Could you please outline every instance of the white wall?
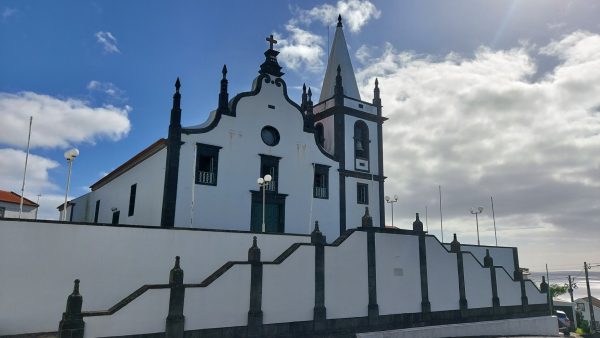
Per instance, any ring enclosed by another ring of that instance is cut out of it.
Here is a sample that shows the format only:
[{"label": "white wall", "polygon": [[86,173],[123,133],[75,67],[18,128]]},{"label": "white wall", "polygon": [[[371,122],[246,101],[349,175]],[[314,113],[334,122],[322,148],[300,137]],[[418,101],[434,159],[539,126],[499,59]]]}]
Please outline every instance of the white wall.
[{"label": "white wall", "polygon": [[[285,202],[285,232],[309,234],[316,219],[320,222],[321,229],[330,241],[339,236],[339,180],[337,174],[338,165],[319,150],[315,142],[314,134],[303,132],[303,117],[296,108],[284,99],[282,87],[262,82],[262,90],[256,96],[244,97],[238,101],[236,117],[222,116],[218,125],[211,131],[201,134],[181,135],[184,142],[181,150],[176,219],[176,227],[195,227],[246,230],[250,230],[251,200],[251,191],[258,191],[257,179],[260,175],[260,154],[282,157],[279,163],[279,172],[278,193],[287,195]],[[196,153],[196,143],[208,144],[222,147],[219,152],[217,186],[199,185],[194,184],[194,177]],[[329,199],[313,199],[313,163],[329,165]],[[261,133],[262,128],[268,125],[273,126],[280,133],[280,143],[272,148],[262,142]],[[228,208],[235,208],[236,212],[224,212]],[[270,109],[267,105],[273,105],[276,109]],[[312,218],[309,219],[312,204]]]},{"label": "white wall", "polygon": [[323,124],[324,136],[324,148],[329,154],[334,155],[335,151],[335,138],[334,119],[334,115],[332,115],[317,122]]},{"label": "white wall", "polygon": [[[73,217],[73,222],[94,222],[96,200],[100,200],[98,223],[111,223],[113,214],[112,208],[117,208],[120,212],[119,224],[153,225],[159,227],[161,218],[164,183],[164,173],[166,161],[166,147],[101,187],[72,201],[75,205]],[[137,184],[135,206],[133,215],[128,217],[130,190],[132,184]]]},{"label": "white wall", "polygon": [[376,245],[376,259],[377,265],[376,269],[377,293],[377,299],[380,315],[403,313],[413,313],[421,311],[420,263],[419,256],[418,236],[375,233]]},{"label": "white wall", "polygon": [[367,234],[363,232],[355,232],[338,247],[325,247],[325,305],[327,309],[327,319],[338,318],[361,317],[367,315],[368,303],[368,274],[367,268],[366,238]]},{"label": "white wall", "polygon": [[[362,226],[362,217],[365,212],[365,207],[369,206],[369,213],[373,220],[373,226],[378,227],[380,226],[379,217],[379,204],[383,202],[379,202],[379,182],[351,177],[345,177],[346,187],[346,228],[349,229],[357,228]],[[357,203],[357,183],[367,184],[369,188],[369,204],[367,205]]]},{"label": "white wall", "polygon": [[492,291],[490,269],[482,267],[471,254],[463,254],[463,262],[465,285],[465,293],[469,308],[473,308],[492,307],[492,298],[493,296]]},{"label": "white wall", "polygon": [[493,260],[495,266],[501,266],[505,268],[507,272],[513,276],[514,269],[513,248],[511,247],[499,247],[485,246],[467,245],[461,244],[461,250],[471,252],[477,259],[482,265],[486,254],[486,249],[488,249]]},{"label": "white wall", "polygon": [[308,321],[313,319],[313,313],[315,297],[315,269],[314,265],[315,255],[315,248],[312,246],[301,246],[295,252],[279,265],[263,265],[263,291],[262,295],[263,321],[265,324],[285,322],[304,321]]},{"label": "white wall", "polygon": [[[23,222],[0,220],[0,331],[0,335],[30,332],[47,332],[56,330],[61,315],[65,308],[67,296],[72,292],[73,280],[77,278],[81,280],[80,290],[83,297],[83,310],[106,310],[144,284],[166,283],[176,255],[181,256],[181,266],[185,273],[185,283],[199,283],[228,261],[245,261],[254,234],[185,230],[150,229],[53,223]],[[308,236],[257,235],[263,261],[270,261],[277,257],[293,243],[311,241]]]},{"label": "white wall", "polygon": [[541,293],[539,289],[529,280],[525,280],[525,289],[528,300],[528,304],[546,304],[547,302],[547,296],[545,293]]},{"label": "white wall", "polygon": [[496,268],[496,275],[498,296],[500,300],[500,305],[503,306],[521,305],[521,299],[520,282],[513,281],[509,275],[501,268]]},{"label": "white wall", "polygon": [[184,303],[184,314],[186,318],[185,326],[185,330],[193,330],[207,328],[241,326],[247,325],[247,319],[250,301],[250,265],[235,265],[208,286],[204,288],[186,288]]},{"label": "white wall", "polygon": [[[0,208],[5,208],[4,215],[5,218],[19,218],[19,213],[20,205],[18,204],[4,202],[0,201]],[[32,206],[24,205],[23,206],[21,217],[23,219],[35,219],[37,215],[37,208]]]},{"label": "white wall", "polygon": [[369,130],[369,173],[378,174],[378,140],[377,123],[372,121],[364,120],[347,114],[344,121],[345,125],[345,137],[346,141],[345,146],[345,156],[346,169],[354,171],[355,169],[354,144],[354,124],[359,120],[364,121]]},{"label": "white wall", "polygon": [[114,336],[133,335],[143,333],[149,333],[164,332],[165,328],[165,320],[168,314],[169,297],[170,289],[156,289],[154,290],[147,290],[142,296],[135,299],[125,307],[110,316],[105,316],[85,317],[85,333],[84,337]]},{"label": "white wall", "polygon": [[447,252],[439,242],[434,238],[427,235],[425,239],[427,252],[427,265],[429,296],[431,307],[431,311],[438,311],[459,309],[459,299],[458,272],[456,254]]}]

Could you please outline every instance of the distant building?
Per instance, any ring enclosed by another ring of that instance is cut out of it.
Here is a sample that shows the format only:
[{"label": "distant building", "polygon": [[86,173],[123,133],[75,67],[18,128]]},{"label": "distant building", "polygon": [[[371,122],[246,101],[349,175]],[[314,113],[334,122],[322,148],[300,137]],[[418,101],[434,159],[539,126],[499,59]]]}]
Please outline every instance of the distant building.
[{"label": "distant building", "polygon": [[[0,190],[0,218],[19,218],[19,209],[21,196],[15,192],[9,191]],[[37,219],[37,214],[39,205],[36,203],[26,198],[23,198],[23,210],[20,218],[27,219]]]},{"label": "distant building", "polygon": [[[582,297],[584,298],[579,298],[574,301],[577,305],[577,310],[581,312],[583,315],[584,320],[590,322],[590,317],[589,304],[588,297]],[[593,306],[594,316],[596,323],[596,328],[600,327],[600,321],[599,323],[600,313],[600,300],[594,297],[591,297]]]}]

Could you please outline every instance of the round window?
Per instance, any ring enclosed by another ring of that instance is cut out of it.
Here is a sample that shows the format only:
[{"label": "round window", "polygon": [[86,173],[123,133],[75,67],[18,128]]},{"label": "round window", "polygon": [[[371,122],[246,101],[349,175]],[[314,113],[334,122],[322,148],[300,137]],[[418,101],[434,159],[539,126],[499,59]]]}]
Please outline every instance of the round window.
[{"label": "round window", "polygon": [[274,146],[278,144],[280,139],[280,137],[279,133],[274,127],[270,126],[266,126],[262,129],[261,133],[261,137],[264,143],[270,146]]}]

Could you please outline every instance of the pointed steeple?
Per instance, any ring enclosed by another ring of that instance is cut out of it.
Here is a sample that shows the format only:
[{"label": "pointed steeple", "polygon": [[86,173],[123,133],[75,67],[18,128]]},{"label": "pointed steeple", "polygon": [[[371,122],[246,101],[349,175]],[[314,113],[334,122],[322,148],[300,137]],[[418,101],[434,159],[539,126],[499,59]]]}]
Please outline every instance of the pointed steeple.
[{"label": "pointed steeple", "polygon": [[222,114],[226,114],[227,116],[229,113],[228,100],[228,81],[226,77],[227,72],[227,68],[224,64],[222,71],[222,77],[220,85],[220,89],[218,105],[217,111]]},{"label": "pointed steeple", "polygon": [[304,83],[302,88],[301,105],[301,109],[303,112],[306,111],[307,99],[306,85]]},{"label": "pointed steeple", "polygon": [[374,93],[373,104],[378,107],[382,106],[381,105],[380,90],[378,86],[378,80],[376,77],[375,82]]},{"label": "pointed steeple", "polygon": [[342,21],[340,14],[338,21],[330,53],[319,100],[321,102],[334,96],[334,88],[336,84],[336,78],[338,65],[341,69],[342,86],[344,90],[343,94],[349,97],[360,100],[360,96],[355,76],[347,46],[343,31]]}]

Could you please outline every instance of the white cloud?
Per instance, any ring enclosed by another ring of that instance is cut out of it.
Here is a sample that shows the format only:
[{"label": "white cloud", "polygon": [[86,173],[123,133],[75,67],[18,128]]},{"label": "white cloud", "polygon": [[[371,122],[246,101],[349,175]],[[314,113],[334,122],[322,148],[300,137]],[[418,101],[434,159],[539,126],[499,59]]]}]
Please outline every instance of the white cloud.
[{"label": "white cloud", "polygon": [[308,23],[315,21],[319,21],[325,25],[331,25],[337,22],[338,15],[342,16],[344,25],[349,28],[351,32],[357,32],[361,30],[364,25],[368,23],[369,20],[379,18],[381,13],[374,4],[367,0],[348,0],[344,1],[338,1],[335,6],[328,4],[321,5],[308,10],[299,10],[299,20]]},{"label": "white cloud", "polygon": [[[19,192],[21,188],[25,158],[26,154],[24,151],[8,148],[0,148],[0,189]],[[46,189],[57,189],[55,185],[49,182],[48,171],[59,166],[59,163],[41,156],[30,153],[28,161],[26,188],[26,197],[31,199],[31,195],[35,195]]]},{"label": "white cloud", "polygon": [[100,31],[95,33],[95,37],[96,37],[98,43],[100,43],[103,47],[105,52],[110,53],[120,53],[120,51],[117,46],[117,40],[113,35],[111,32],[108,32]]},{"label": "white cloud", "polygon": [[103,97],[104,101],[121,104],[127,101],[127,97],[125,95],[125,91],[121,89],[114,84],[110,82],[102,82],[93,80],[88,83],[87,88],[91,93],[101,93]]},{"label": "white cloud", "polygon": [[[424,212],[424,206],[429,205],[430,228],[435,222],[433,233],[439,236],[437,185],[441,183],[444,195],[444,214],[445,240],[455,231],[467,242],[476,243],[474,217],[468,213],[471,207],[483,204],[486,208],[480,220],[483,244],[493,244],[489,199],[493,194],[501,244],[515,244],[527,237],[535,248],[555,248],[558,254],[565,243],[575,240],[583,233],[594,238],[600,235],[596,222],[600,214],[600,113],[600,35],[578,31],[536,50],[526,45],[503,51],[482,47],[471,57],[462,57],[454,53],[439,57],[397,51],[389,44],[385,51],[357,74],[362,96],[371,98],[374,78],[379,77],[384,113],[389,119],[384,125],[386,192],[400,195],[395,223],[407,228],[412,221],[415,211]],[[558,57],[558,66],[534,80],[538,64],[535,58],[538,52]]]},{"label": "white cloud", "polygon": [[2,12],[1,16],[3,21],[5,21],[9,18],[17,14],[18,12],[18,10],[13,8],[5,7]]},{"label": "white cloud", "polygon": [[27,142],[27,136],[29,116],[33,116],[33,122],[31,142],[32,147],[65,147],[73,143],[85,142],[94,143],[96,139],[105,137],[114,140],[118,140],[127,134],[130,129],[130,122],[127,115],[131,108],[127,106],[121,108],[110,105],[99,107],[91,107],[85,102],[74,98],[62,99],[31,92],[21,92],[16,94],[6,93],[0,93],[0,116],[3,116],[3,122],[0,126],[0,143],[24,147]]},{"label": "white cloud", "polygon": [[296,71],[303,69],[312,72],[319,72],[323,70],[324,66],[324,54],[323,46],[324,42],[322,37],[300,28],[293,24],[287,23],[286,28],[289,35],[279,40],[280,47],[279,49],[281,53],[280,60],[286,67]]}]

